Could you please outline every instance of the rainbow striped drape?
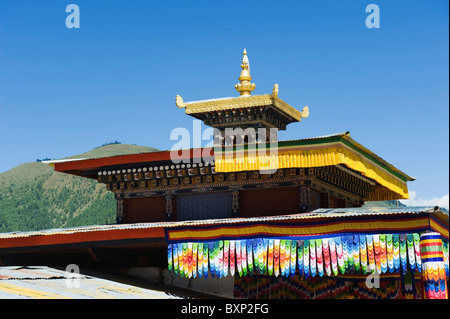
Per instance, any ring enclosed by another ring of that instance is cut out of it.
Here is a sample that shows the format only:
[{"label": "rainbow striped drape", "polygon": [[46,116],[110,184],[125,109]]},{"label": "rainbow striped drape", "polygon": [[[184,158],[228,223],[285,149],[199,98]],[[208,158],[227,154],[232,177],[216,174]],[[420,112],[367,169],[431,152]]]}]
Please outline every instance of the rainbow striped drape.
[{"label": "rainbow striped drape", "polygon": [[[447,281],[446,279],[448,275],[448,242],[445,246],[442,241],[439,233],[425,233],[420,236],[420,243],[422,266],[422,275],[424,282],[425,294],[428,299],[448,299]],[[446,248],[447,252],[444,251],[444,245]]]},{"label": "rainbow striped drape", "polygon": [[[257,238],[237,240],[219,240],[200,243],[193,242],[168,244],[168,269],[176,276],[192,278],[212,276],[220,278],[237,273],[240,277],[248,275],[264,275],[290,277],[298,274],[302,277],[338,276],[340,274],[400,273],[404,275],[408,270],[429,273],[431,259],[423,259],[422,255],[429,256],[429,250],[424,250],[421,237],[416,233],[410,234],[375,234],[347,235],[300,240],[294,240],[286,238]],[[436,278],[445,278],[444,262],[442,260],[442,273],[438,274]],[[448,257],[446,267],[448,273]],[[442,242],[439,236],[440,244],[442,248]],[[447,251],[448,256],[448,243],[446,243]],[[428,263],[424,268],[424,261]]]}]

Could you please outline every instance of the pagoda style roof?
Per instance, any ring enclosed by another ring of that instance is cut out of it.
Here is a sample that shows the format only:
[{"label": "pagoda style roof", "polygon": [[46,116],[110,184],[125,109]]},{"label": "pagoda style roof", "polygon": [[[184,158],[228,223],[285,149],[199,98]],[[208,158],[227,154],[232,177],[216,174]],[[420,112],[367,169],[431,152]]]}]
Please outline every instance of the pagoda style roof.
[{"label": "pagoda style roof", "polygon": [[[99,173],[97,172],[113,170],[117,168],[131,168],[158,167],[172,164],[171,157],[171,151],[165,150],[166,151],[161,151],[137,153],[117,155],[113,156],[82,159],[52,160],[43,162],[43,163],[54,167],[55,172],[56,171],[89,178],[97,179]],[[213,148],[199,148],[195,149],[190,149],[185,158],[182,156],[178,156],[179,159],[192,159],[200,157],[204,154],[209,153],[213,154]],[[214,162],[214,158],[211,154],[210,162]]]},{"label": "pagoda style roof", "polygon": [[300,122],[302,118],[308,117],[309,113],[309,109],[306,105],[301,112],[278,97],[278,84],[275,84],[271,94],[257,95],[252,96],[251,93],[255,88],[255,84],[250,82],[252,78],[250,75],[250,65],[245,48],[241,66],[242,70],[239,80],[241,82],[235,85],[236,90],[240,93],[240,97],[230,97],[204,100],[185,102],[180,95],[176,95],[176,103],[177,107],[185,109],[185,113],[198,119],[202,120],[205,124],[218,129],[238,127],[244,129],[249,127],[258,128],[276,128],[282,130],[286,129],[286,125],[295,122]]},{"label": "pagoda style roof", "polygon": [[[349,132],[296,140],[282,141],[277,142],[277,157],[263,159],[261,155],[248,152],[249,144],[225,147],[224,149],[205,148],[189,149],[189,152],[183,152],[186,157],[183,161],[197,162],[214,167],[216,173],[226,173],[270,169],[326,167],[338,165],[343,166],[352,173],[376,182],[375,192],[367,200],[384,200],[405,199],[409,198],[408,193],[407,182],[416,180],[400,170],[351,138]],[[108,157],[66,161],[48,161],[47,164],[54,166],[55,171],[96,179],[101,175],[108,175],[121,174],[124,170],[132,172],[144,170],[168,170],[175,166],[171,159],[171,150],[145,153],[113,156]],[[257,147],[270,147],[270,143],[258,143]],[[209,154],[209,158],[201,158],[205,154]],[[229,152],[232,156],[226,156]]]},{"label": "pagoda style roof", "polygon": [[[314,138],[286,141],[279,141],[276,146],[276,153],[268,155],[264,152],[249,151],[248,146],[227,146],[220,152],[215,153],[216,172],[231,172],[257,170],[269,170],[287,168],[306,168],[342,165],[378,183],[376,190],[369,200],[409,199],[408,191],[406,182],[416,180],[404,173],[351,138],[349,132]],[[259,143],[256,147],[270,149],[271,143]]]},{"label": "pagoda style roof", "polygon": [[275,109],[279,112],[283,113],[289,118],[291,122],[300,122],[302,118],[308,117],[309,113],[308,107],[305,107],[301,112],[290,105],[278,97],[277,94],[272,93],[272,94],[232,97],[213,99],[194,101],[188,102],[184,102],[178,94],[176,103],[178,107],[185,108],[186,114],[202,119],[204,118],[197,115],[204,113],[237,110],[249,108],[268,106]]},{"label": "pagoda style roof", "polygon": [[[278,150],[284,150],[288,151],[292,150],[292,147],[301,146],[306,150],[311,148],[318,149],[319,145],[323,149],[335,145],[336,142],[341,142],[355,151],[358,151],[365,158],[377,163],[379,165],[404,181],[414,181],[416,178],[410,176],[400,170],[353,139],[349,131],[345,132],[325,135],[324,136],[292,140],[284,140],[278,142]],[[228,146],[224,148],[224,152],[235,151],[240,147]],[[313,167],[312,162],[311,162],[304,167]],[[247,149],[245,145],[243,149]]]}]

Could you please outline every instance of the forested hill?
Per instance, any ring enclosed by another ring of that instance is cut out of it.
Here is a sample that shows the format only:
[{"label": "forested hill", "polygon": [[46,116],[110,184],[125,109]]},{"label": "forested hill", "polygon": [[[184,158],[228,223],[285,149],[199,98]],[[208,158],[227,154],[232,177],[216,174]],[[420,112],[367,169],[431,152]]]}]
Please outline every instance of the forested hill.
[{"label": "forested hill", "polygon": [[[99,184],[94,180],[57,172],[51,167],[39,161],[22,164],[0,175],[0,232],[39,230],[44,229],[115,223],[115,216],[116,206],[113,194],[105,190],[105,185]],[[149,147],[125,144],[121,144],[116,142],[105,145],[85,153],[69,157],[70,158],[90,158],[157,151]]]}]

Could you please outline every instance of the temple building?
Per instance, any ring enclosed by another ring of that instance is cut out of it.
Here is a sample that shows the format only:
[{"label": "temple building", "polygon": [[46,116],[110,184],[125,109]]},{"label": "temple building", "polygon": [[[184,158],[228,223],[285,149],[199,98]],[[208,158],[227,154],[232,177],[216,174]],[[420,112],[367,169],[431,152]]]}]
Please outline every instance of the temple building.
[{"label": "temple building", "polygon": [[146,256],[149,263],[154,259],[165,266],[173,279],[182,284],[202,287],[213,278],[224,285],[224,296],[239,298],[448,298],[448,214],[435,207],[362,208],[366,201],[388,201],[408,198],[407,182],[415,180],[354,140],[348,132],[305,139],[282,141],[278,140],[278,130],[286,130],[289,124],[308,120],[309,109],[306,105],[300,111],[279,98],[279,87],[275,83],[271,94],[251,95],[256,86],[251,81],[249,57],[244,49],[239,80],[235,87],[240,96],[186,102],[178,94],[174,103],[187,114],[214,129],[214,147],[208,147],[115,156],[102,158],[52,161],[55,171],[95,179],[115,195],[117,203],[117,225],[99,226],[0,236],[0,253],[31,253],[26,247],[32,247],[36,254],[46,247],[52,251],[81,250],[86,249],[94,260],[100,260],[113,251],[139,251],[138,257]]},{"label": "temple building", "polygon": [[[350,132],[313,138],[278,142],[277,131],[286,129],[287,124],[298,122],[309,116],[309,109],[305,106],[301,112],[278,97],[278,87],[276,83],[271,94],[251,95],[251,91],[255,89],[255,84],[251,82],[247,52],[245,50],[241,65],[242,71],[236,89],[241,96],[198,101],[186,102],[178,95],[175,104],[187,114],[215,129],[215,146],[210,148],[192,149],[187,152],[168,151],[116,156],[107,158],[58,162],[53,164],[56,171],[97,179],[116,195],[117,203],[117,223],[152,222],[283,215],[309,212],[318,208],[334,208],[361,207],[365,201],[377,201],[403,199],[408,198],[407,182],[415,180],[350,138]],[[175,156],[180,161],[176,165],[173,160]]]}]

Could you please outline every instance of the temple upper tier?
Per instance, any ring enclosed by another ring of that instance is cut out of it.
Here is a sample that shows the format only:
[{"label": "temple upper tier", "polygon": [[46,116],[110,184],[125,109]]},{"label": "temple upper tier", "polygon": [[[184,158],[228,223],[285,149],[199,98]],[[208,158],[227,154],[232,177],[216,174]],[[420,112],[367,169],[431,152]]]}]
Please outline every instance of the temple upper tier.
[{"label": "temple upper tier", "polygon": [[[250,95],[255,88],[255,84],[250,82],[252,78],[250,74],[250,63],[245,49],[241,65],[242,71],[239,78],[240,83],[235,85],[236,90],[241,94],[237,97],[229,97],[195,101],[185,102],[181,96],[177,94],[176,101],[176,105],[180,108],[184,108],[186,113],[191,116],[201,120],[208,126],[219,129],[223,133],[224,128],[241,128],[244,130],[248,128],[263,128],[267,129],[274,128],[278,130],[285,130],[287,125],[294,122],[300,122],[302,118],[307,118],[309,115],[309,109],[306,105],[301,112],[278,97],[279,86],[275,83],[271,94],[257,95]],[[269,134],[266,140],[270,139]]]}]

